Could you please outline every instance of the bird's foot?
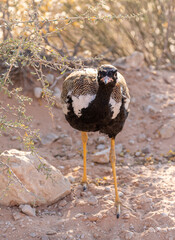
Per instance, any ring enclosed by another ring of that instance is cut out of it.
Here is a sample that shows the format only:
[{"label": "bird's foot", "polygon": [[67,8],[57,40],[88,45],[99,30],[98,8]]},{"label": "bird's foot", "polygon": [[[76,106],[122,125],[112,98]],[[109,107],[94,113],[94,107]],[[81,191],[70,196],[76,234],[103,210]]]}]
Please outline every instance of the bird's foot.
[{"label": "bird's foot", "polygon": [[88,183],[87,178],[83,178],[81,183],[83,187],[83,191],[86,191],[88,187]]},{"label": "bird's foot", "polygon": [[88,184],[86,183],[82,183],[83,189],[83,191],[86,191],[88,187]]},{"label": "bird's foot", "polygon": [[121,202],[120,201],[116,201],[115,204],[116,210],[116,214],[117,220],[120,216],[120,210]]},{"label": "bird's foot", "polygon": [[116,217],[119,218],[121,213],[121,206],[125,208],[126,208],[132,212],[134,212],[133,209],[132,209],[129,207],[125,205],[119,201],[117,201],[115,202],[116,212]]}]

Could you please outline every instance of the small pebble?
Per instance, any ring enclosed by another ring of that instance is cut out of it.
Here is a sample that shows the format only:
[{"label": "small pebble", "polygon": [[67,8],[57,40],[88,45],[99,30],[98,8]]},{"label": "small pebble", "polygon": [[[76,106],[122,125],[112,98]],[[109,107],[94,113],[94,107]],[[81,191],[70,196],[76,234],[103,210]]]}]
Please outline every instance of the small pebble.
[{"label": "small pebble", "polygon": [[18,137],[16,136],[11,136],[11,140],[14,141],[18,139]]},{"label": "small pebble", "polygon": [[67,205],[67,201],[64,199],[65,200],[61,200],[59,204],[60,207],[65,207],[63,206]]},{"label": "small pebble", "polygon": [[42,145],[48,145],[52,143],[58,139],[58,135],[54,133],[50,133],[46,135],[41,137],[41,141]]},{"label": "small pebble", "polygon": [[54,75],[52,74],[47,74],[46,77],[46,79],[50,86],[51,85],[52,85],[54,81]]},{"label": "small pebble", "polygon": [[35,238],[37,236],[36,233],[30,233],[29,236],[33,238]]},{"label": "small pebble", "polygon": [[89,215],[87,218],[89,221],[94,222],[98,220],[98,216],[94,215]]},{"label": "small pebble", "polygon": [[166,213],[162,213],[160,214],[164,217],[167,217],[169,215]]},{"label": "small pebble", "polygon": [[68,181],[69,179],[70,183],[74,183],[75,182],[75,178],[72,176],[68,176]]},{"label": "small pebble", "polygon": [[36,216],[36,209],[31,207],[30,205],[20,205],[19,207],[23,213],[24,213],[29,216]]},{"label": "small pebble", "polygon": [[90,196],[88,199],[88,203],[91,205],[96,205],[98,203],[98,199],[94,196]]},{"label": "small pebble", "polygon": [[155,229],[152,227],[151,226],[148,230],[148,232],[153,233],[151,232],[155,232]]},{"label": "small pebble", "polygon": [[138,135],[137,140],[138,142],[142,142],[146,140],[146,135],[144,133],[140,133],[142,134]]},{"label": "small pebble", "polygon": [[129,142],[129,144],[134,145],[135,143],[136,142],[132,139],[130,139]]},{"label": "small pebble", "polygon": [[99,144],[97,147],[98,150],[102,150],[105,149],[105,145],[103,144]]},{"label": "small pebble", "polygon": [[142,153],[147,154],[151,153],[150,152],[150,147],[146,147],[142,149]]},{"label": "small pebble", "polygon": [[39,99],[40,97],[41,99],[42,91],[43,91],[42,88],[38,87],[35,87],[34,90],[34,96]]},{"label": "small pebble", "polygon": [[129,219],[130,218],[130,214],[128,213],[124,213],[122,216],[123,219]]},{"label": "small pebble", "polygon": [[105,187],[105,191],[108,192],[112,191],[111,190],[111,188],[109,187]]},{"label": "small pebble", "polygon": [[16,221],[24,217],[24,214],[18,212],[14,212],[13,214],[12,212],[12,215],[15,221]]},{"label": "small pebble", "polygon": [[104,136],[100,136],[97,140],[99,144],[105,144],[106,142],[106,137]]},{"label": "small pebble", "polygon": [[82,213],[79,213],[75,215],[75,218],[78,218],[84,216]]},{"label": "small pebble", "polygon": [[115,150],[116,154],[120,154],[121,153],[123,149],[123,145],[122,144],[118,144],[116,145],[115,146]]},{"label": "small pebble", "polygon": [[54,235],[58,233],[54,230],[50,230],[45,233],[48,235]]},{"label": "small pebble", "polygon": [[42,235],[41,240],[49,240],[49,237],[47,236],[43,236]]},{"label": "small pebble", "polygon": [[63,137],[61,140],[63,145],[70,146],[72,146],[72,138],[68,136],[67,137]]},{"label": "small pebble", "polygon": [[139,151],[135,153],[135,156],[138,157],[141,155],[141,151],[140,153]]},{"label": "small pebble", "polygon": [[96,152],[93,156],[93,161],[97,163],[106,164],[104,163],[109,163],[109,155],[103,151],[106,151],[104,150],[100,152]]},{"label": "small pebble", "polygon": [[132,238],[134,234],[133,232],[128,231],[127,233],[126,231],[125,238],[127,240],[133,239]]}]

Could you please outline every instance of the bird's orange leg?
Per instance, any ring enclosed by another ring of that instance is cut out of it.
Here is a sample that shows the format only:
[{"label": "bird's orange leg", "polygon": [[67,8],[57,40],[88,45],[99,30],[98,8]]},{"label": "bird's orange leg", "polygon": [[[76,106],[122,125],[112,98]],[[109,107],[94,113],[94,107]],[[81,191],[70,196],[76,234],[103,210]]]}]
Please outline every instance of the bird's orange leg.
[{"label": "bird's orange leg", "polygon": [[[86,148],[88,137],[87,133],[85,132],[81,132],[82,141],[83,145],[83,163],[84,167],[83,174],[82,183],[85,184],[87,183],[87,179],[86,168],[86,152],[87,152]],[[85,185],[84,188],[86,188]]]},{"label": "bird's orange leg", "polygon": [[115,146],[115,139],[113,138],[111,138],[111,143],[110,156],[110,160],[112,167],[113,175],[114,179],[115,193],[115,204],[117,212],[116,215],[117,213],[117,218],[119,218],[120,214],[120,201],[118,191],[117,185],[116,172],[115,166],[116,162]]}]

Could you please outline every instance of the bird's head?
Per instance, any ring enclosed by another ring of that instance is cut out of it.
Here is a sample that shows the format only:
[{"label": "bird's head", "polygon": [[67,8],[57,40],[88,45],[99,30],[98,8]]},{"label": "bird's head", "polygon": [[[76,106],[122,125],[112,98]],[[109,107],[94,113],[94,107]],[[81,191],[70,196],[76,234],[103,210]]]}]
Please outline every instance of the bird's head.
[{"label": "bird's head", "polygon": [[98,68],[98,73],[97,78],[99,85],[104,85],[114,87],[116,84],[118,78],[117,75],[117,68],[111,65],[103,65]]}]

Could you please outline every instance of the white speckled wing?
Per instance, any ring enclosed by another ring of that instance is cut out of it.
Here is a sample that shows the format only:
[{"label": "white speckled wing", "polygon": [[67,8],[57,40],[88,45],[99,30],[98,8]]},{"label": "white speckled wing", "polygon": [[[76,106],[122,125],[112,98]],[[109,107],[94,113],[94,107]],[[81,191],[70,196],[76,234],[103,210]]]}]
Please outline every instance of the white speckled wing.
[{"label": "white speckled wing", "polygon": [[111,107],[111,111],[113,112],[112,119],[116,118],[119,112],[120,112],[120,108],[122,103],[120,102],[117,103],[113,98],[110,98],[110,102],[109,103]]},{"label": "white speckled wing", "polygon": [[81,115],[81,111],[83,108],[87,108],[90,103],[94,100],[96,95],[92,95],[88,94],[86,95],[81,95],[77,97],[73,96],[72,97],[72,104],[74,111],[74,112],[79,118]]}]

